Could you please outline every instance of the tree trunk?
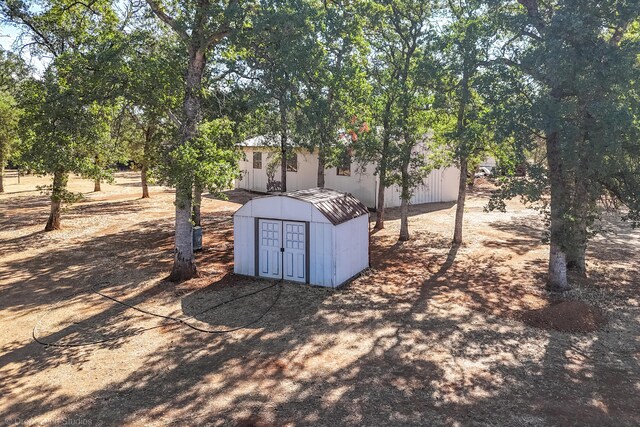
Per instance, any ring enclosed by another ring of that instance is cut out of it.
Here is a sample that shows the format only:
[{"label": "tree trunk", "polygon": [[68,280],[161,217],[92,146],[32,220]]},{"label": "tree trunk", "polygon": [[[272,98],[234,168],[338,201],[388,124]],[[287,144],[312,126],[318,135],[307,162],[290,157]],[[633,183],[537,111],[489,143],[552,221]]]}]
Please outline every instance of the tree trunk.
[{"label": "tree trunk", "polygon": [[51,199],[51,205],[50,214],[47,223],[45,227],[45,231],[61,230],[60,215],[61,217],[61,201]]},{"label": "tree trunk", "polygon": [[583,277],[587,276],[586,265],[586,252],[588,237],[589,216],[592,205],[588,192],[584,185],[584,179],[581,175],[585,170],[575,174],[575,183],[573,205],[573,210],[574,222],[571,230],[570,241],[567,245],[566,259],[567,263],[567,269]]},{"label": "tree trunk", "polygon": [[573,218],[570,242],[567,246],[567,269],[582,277],[587,277],[586,262],[586,251],[588,240],[588,228],[593,222],[591,215],[596,207],[596,202],[590,194],[587,185],[588,179],[593,179],[590,175],[589,148],[589,130],[592,125],[592,119],[585,104],[580,102],[580,107],[582,114],[582,134],[578,145],[571,148],[577,155],[577,165],[572,171],[573,194],[571,210]]},{"label": "tree trunk", "polygon": [[401,205],[400,209],[401,215],[401,223],[400,230],[399,241],[409,241],[410,237],[408,225],[408,201],[402,197],[401,201]]},{"label": "tree trunk", "polygon": [[410,115],[409,100],[411,96],[407,84],[411,60],[417,46],[414,42],[407,50],[404,59],[404,65],[400,77],[400,86],[402,90],[401,100],[403,140],[401,171],[401,216],[399,241],[407,241],[410,237],[408,225],[408,206],[411,195],[409,167],[414,144],[411,131],[409,129],[409,119]]},{"label": "tree trunk", "polygon": [[408,154],[405,154],[401,167],[401,219],[399,241],[408,241],[410,238],[408,223],[408,205],[410,200],[411,194],[409,186],[410,185],[409,174],[409,158]]},{"label": "tree trunk", "polygon": [[556,131],[548,132],[546,141],[548,162],[549,168],[550,194],[550,253],[547,289],[554,291],[565,291],[570,289],[567,278],[565,239],[566,239],[565,221],[564,217],[566,213],[566,195],[564,178],[564,169],[560,144],[558,133]]},{"label": "tree trunk", "polygon": [[379,182],[377,203],[376,210],[376,221],[374,229],[379,230],[384,229],[384,211],[387,169],[388,165],[388,154],[390,142],[390,136],[389,132],[390,124],[390,113],[392,104],[391,99],[388,99],[385,104],[383,123],[384,134],[383,137],[379,173]]},{"label": "tree trunk", "polygon": [[[101,185],[100,178],[98,177],[94,179],[94,192],[100,192],[101,190]],[[101,170],[99,156],[96,155],[94,159],[94,163],[96,166],[96,168],[100,168]]]},{"label": "tree trunk", "polygon": [[465,55],[463,62],[463,70],[460,88],[460,102],[458,106],[457,121],[457,132],[460,168],[459,189],[457,201],[454,230],[453,245],[461,245],[463,241],[463,230],[464,212],[468,182],[468,152],[469,148],[467,144],[465,133],[466,127],[466,109],[470,99],[470,91],[469,86],[470,70],[469,61]]},{"label": "tree trunk", "polygon": [[175,226],[175,244],[174,263],[172,271],[169,277],[169,281],[180,282],[193,278],[196,274],[196,267],[194,262],[193,249],[193,229],[191,221],[192,188],[185,192],[183,188],[177,188],[176,193]]},{"label": "tree trunk", "polygon": [[562,292],[570,289],[567,279],[567,260],[565,251],[556,243],[552,242],[550,245],[549,272],[549,280],[546,288],[551,291],[558,291]]},{"label": "tree trunk", "polygon": [[281,167],[281,185],[280,189],[283,193],[287,191],[287,145],[288,133],[287,114],[287,110],[284,98],[284,94],[280,100],[279,104],[280,116],[280,131]]},{"label": "tree trunk", "polygon": [[[175,222],[175,242],[174,265],[168,280],[175,282],[181,282],[195,276],[197,271],[194,261],[191,218],[192,210],[193,177],[181,179],[176,187],[175,205],[176,209]],[[189,61],[186,76],[186,83],[184,105],[185,119],[181,130],[180,145],[187,143],[197,135],[197,128],[201,118],[201,110],[200,95],[202,79],[206,61],[204,48],[198,48],[192,45],[189,49]]]},{"label": "tree trunk", "polygon": [[573,246],[567,250],[566,256],[567,270],[571,271],[583,277],[587,277],[586,262],[586,241],[583,245]]},{"label": "tree trunk", "polygon": [[201,226],[201,212],[202,190],[202,186],[198,181],[194,185],[193,213],[192,217],[192,221],[195,226]]},{"label": "tree trunk", "polygon": [[468,163],[468,158],[464,155],[460,157],[460,166],[459,189],[457,200],[453,241],[454,245],[460,245],[463,241],[463,222],[466,197],[467,185]]},{"label": "tree trunk", "polygon": [[4,184],[3,179],[4,181],[5,163],[5,157],[3,153],[2,155],[2,147],[0,147],[0,193],[4,193]]},{"label": "tree trunk", "polygon": [[51,197],[51,206],[50,215],[47,223],[45,227],[45,231],[61,230],[61,207],[68,179],[68,175],[63,170],[59,170],[54,173]]},{"label": "tree trunk", "polygon": [[325,156],[323,146],[325,145],[322,143],[318,150],[318,159],[317,182],[317,187],[324,188],[325,184]]},{"label": "tree trunk", "polygon": [[142,198],[148,198],[150,197],[148,188],[147,173],[147,166],[146,162],[142,164],[141,172],[141,176],[142,194]]},{"label": "tree trunk", "polygon": [[386,158],[383,158],[381,161],[379,173],[379,185],[377,191],[378,191],[376,211],[376,221],[374,229],[379,230],[384,228],[385,193],[386,185],[385,187],[386,173]]},{"label": "tree trunk", "polygon": [[145,129],[145,139],[143,147],[143,161],[141,169],[141,178],[142,194],[142,198],[150,198],[148,187],[148,167],[150,160],[150,146],[153,129],[152,131],[153,126],[150,126]]}]

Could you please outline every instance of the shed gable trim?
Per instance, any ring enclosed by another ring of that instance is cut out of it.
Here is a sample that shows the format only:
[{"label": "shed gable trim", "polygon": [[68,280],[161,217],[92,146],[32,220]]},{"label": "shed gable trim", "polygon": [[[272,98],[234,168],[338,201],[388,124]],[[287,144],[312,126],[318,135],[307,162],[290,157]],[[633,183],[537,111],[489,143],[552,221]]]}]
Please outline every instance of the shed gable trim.
[{"label": "shed gable trim", "polygon": [[312,189],[296,191],[296,192],[281,194],[284,196],[311,203],[334,225],[338,225],[364,215],[368,215],[368,210],[365,205],[349,193],[343,193],[333,190],[325,188],[316,188]]},{"label": "shed gable trim", "polygon": [[[255,212],[252,205],[254,202],[259,203],[274,198],[283,197],[312,205],[327,220],[334,225],[338,225],[359,217],[369,213],[367,207],[355,197],[348,193],[342,193],[334,190],[323,188],[314,188],[314,189],[295,191],[297,192],[275,194],[257,197],[249,201],[236,211],[235,215],[259,216],[261,217],[265,216],[264,212]],[[269,217],[275,217],[278,215],[266,215]]]}]

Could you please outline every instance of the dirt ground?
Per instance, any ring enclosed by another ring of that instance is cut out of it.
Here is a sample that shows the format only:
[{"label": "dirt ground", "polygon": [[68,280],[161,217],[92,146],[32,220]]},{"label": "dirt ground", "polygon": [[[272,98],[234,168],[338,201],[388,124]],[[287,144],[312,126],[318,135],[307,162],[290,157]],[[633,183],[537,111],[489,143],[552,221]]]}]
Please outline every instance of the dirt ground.
[{"label": "dirt ground", "polygon": [[[456,251],[449,248],[455,207],[452,203],[411,206],[410,228],[414,239],[398,244],[398,211],[389,210],[387,228],[372,236],[372,268],[349,285],[337,291],[286,283],[211,310],[205,308],[262,288],[273,283],[233,275],[232,213],[251,195],[233,190],[227,202],[205,197],[202,207],[205,251],[196,255],[201,277],[177,286],[164,281],[172,261],[173,193],[153,186],[151,199],[142,200],[137,174],[120,172],[115,183],[103,185],[103,192],[92,193],[92,182],[72,178],[70,188],[85,194],[85,200],[64,210],[62,231],[43,233],[49,207],[47,197],[34,189],[49,182],[44,178],[8,176],[5,183],[8,193],[0,196],[0,425],[298,425],[453,425],[640,425],[640,233],[612,219],[606,222],[607,234],[594,240],[589,252],[590,279],[574,280],[575,289],[560,299],[543,291],[547,249],[540,241],[543,225],[538,214],[512,201],[507,213],[483,213],[489,192],[486,185],[473,191],[468,203],[465,228],[466,244]],[[558,304],[589,304],[607,321],[596,332],[572,333],[540,328],[525,320]],[[92,288],[143,309],[184,319],[202,329],[220,331],[246,325],[275,303],[262,319],[245,329],[223,334],[204,333],[127,308],[91,292]],[[41,342],[70,345],[60,348],[34,342],[34,334]]]}]

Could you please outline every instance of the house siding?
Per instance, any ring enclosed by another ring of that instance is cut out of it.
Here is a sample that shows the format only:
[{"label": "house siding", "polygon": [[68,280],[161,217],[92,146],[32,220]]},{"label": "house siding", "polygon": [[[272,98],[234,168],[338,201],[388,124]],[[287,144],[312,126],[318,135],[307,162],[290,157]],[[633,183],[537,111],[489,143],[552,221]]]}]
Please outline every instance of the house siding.
[{"label": "house siding", "polygon": [[[378,185],[378,178],[374,173],[375,169],[374,165],[359,166],[353,163],[351,176],[339,176],[335,167],[325,169],[325,187],[352,194],[370,208],[376,208]],[[459,169],[451,167],[432,170],[425,178],[422,185],[415,188],[411,203],[415,204],[456,201],[457,197]],[[242,147],[245,155],[239,164],[243,177],[235,182],[235,188],[261,192],[267,192],[267,178],[266,167],[273,157],[273,148],[263,147]],[[317,187],[317,178],[318,160],[317,153],[311,153],[298,149],[298,172],[287,172],[287,191],[293,191]],[[392,186],[385,189],[385,207],[400,207],[400,196],[401,192],[399,186]],[[263,164],[261,169],[253,169],[253,151],[263,152]],[[280,181],[280,171],[278,167],[274,179]]]}]

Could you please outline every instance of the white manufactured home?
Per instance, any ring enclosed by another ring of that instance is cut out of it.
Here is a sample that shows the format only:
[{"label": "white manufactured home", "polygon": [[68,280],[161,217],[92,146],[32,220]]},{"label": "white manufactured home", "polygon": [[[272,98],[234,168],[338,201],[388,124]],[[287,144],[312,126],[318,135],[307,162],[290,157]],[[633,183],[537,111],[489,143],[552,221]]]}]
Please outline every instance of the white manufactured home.
[{"label": "white manufactured home", "polygon": [[238,274],[291,281],[333,288],[340,286],[369,266],[369,210],[353,196],[324,188],[317,188],[289,193],[283,193],[251,199],[234,214],[234,272]]},{"label": "white manufactured home", "polygon": [[[256,137],[246,141],[241,145],[244,155],[239,164],[242,175],[235,183],[236,188],[259,192],[271,192],[270,183],[274,181],[280,181],[280,165],[275,165],[277,148],[272,145],[276,138]],[[346,163],[339,167],[325,169],[325,187],[352,194],[369,208],[376,208],[379,182],[374,165],[364,165]],[[459,173],[459,168],[449,167],[435,170],[425,177],[422,185],[415,188],[411,203],[415,204],[453,201],[457,200]],[[317,187],[318,153],[297,148],[288,163],[287,180],[287,191],[295,191]],[[394,185],[385,189],[385,207],[400,207],[400,188]],[[417,151],[424,150],[418,146]]]}]

